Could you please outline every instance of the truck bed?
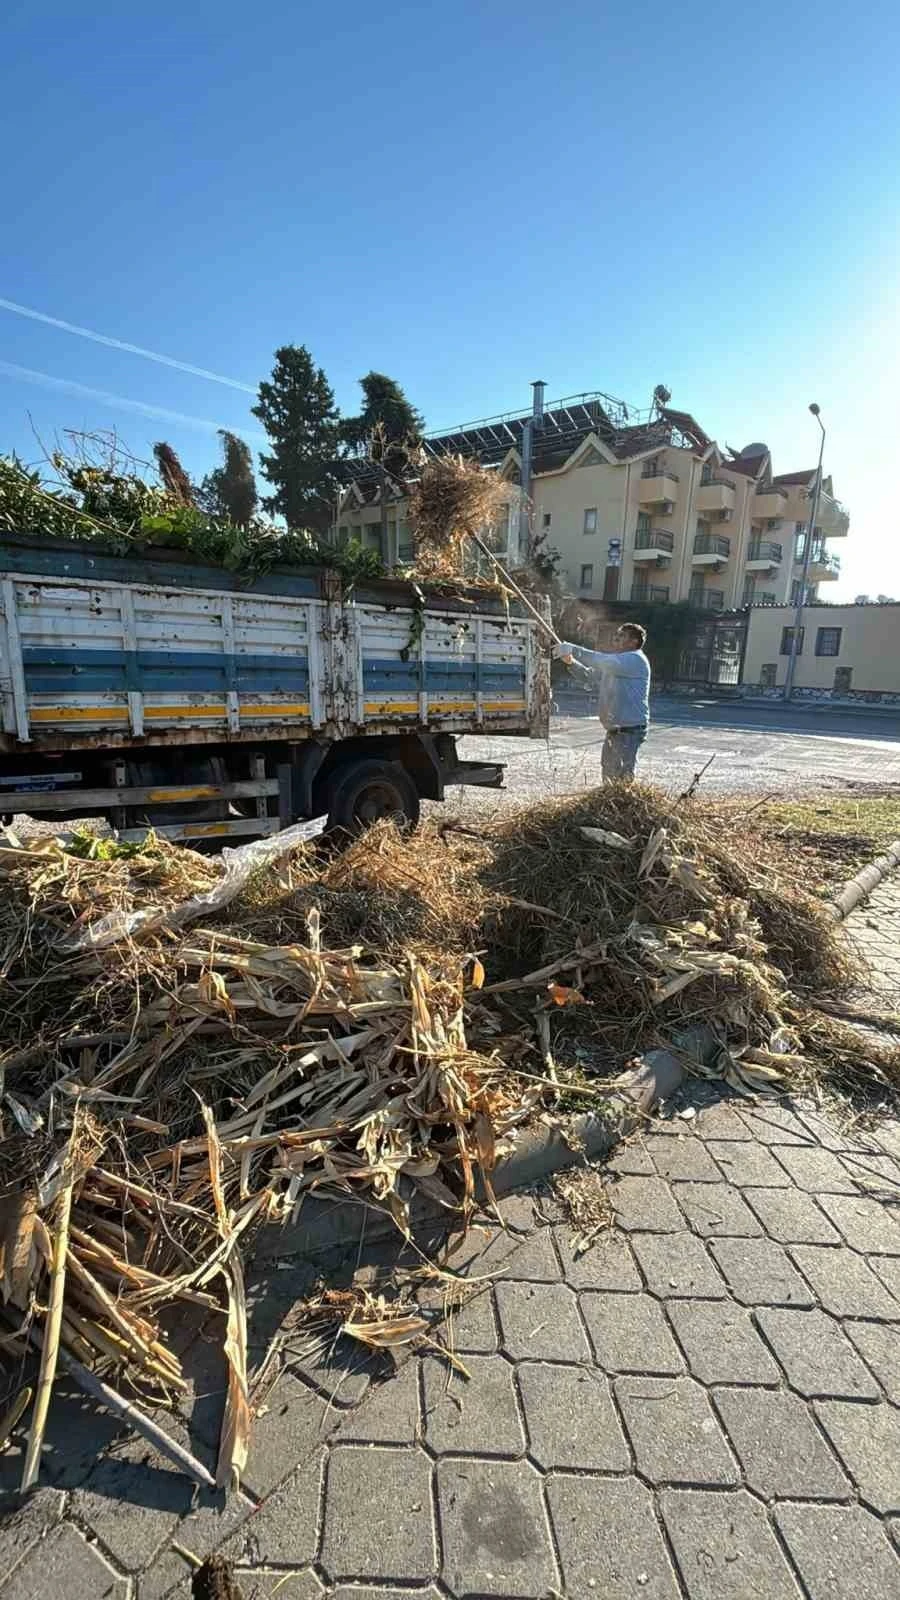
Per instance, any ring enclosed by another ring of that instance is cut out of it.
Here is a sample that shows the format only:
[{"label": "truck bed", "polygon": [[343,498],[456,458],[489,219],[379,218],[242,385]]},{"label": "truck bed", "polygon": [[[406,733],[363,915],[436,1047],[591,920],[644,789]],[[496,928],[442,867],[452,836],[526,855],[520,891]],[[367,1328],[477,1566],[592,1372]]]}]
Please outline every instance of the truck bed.
[{"label": "truck bed", "polygon": [[417,729],[452,734],[483,732],[536,737],[546,734],[550,683],[533,621],[489,591],[464,589],[450,595],[391,581],[373,581],[344,594],[335,575],[316,570],[274,573],[248,587],[230,574],[195,566],[176,556],[120,559],[74,545],[9,537],[0,542],[0,752],[7,755],[175,745],[265,743],[322,737],[337,740]]}]

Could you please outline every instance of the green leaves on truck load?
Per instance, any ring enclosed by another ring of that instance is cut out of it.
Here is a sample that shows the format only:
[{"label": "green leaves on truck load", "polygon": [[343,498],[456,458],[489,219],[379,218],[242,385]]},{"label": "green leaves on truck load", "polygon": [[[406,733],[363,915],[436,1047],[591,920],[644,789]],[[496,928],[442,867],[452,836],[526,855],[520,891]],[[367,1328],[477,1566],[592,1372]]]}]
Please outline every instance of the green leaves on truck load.
[{"label": "green leaves on truck load", "polygon": [[58,453],[52,461],[58,482],[46,485],[38,471],[26,467],[14,456],[0,458],[0,532],[75,540],[119,556],[155,548],[184,550],[197,562],[235,572],[251,580],[283,565],[329,566],[350,581],[382,575],[383,567],[378,553],[353,542],[337,550],[305,530],[290,531],[254,517],[243,526],[210,514],[195,504],[186,504],[168,488],[148,483],[134,473],[77,463]]}]

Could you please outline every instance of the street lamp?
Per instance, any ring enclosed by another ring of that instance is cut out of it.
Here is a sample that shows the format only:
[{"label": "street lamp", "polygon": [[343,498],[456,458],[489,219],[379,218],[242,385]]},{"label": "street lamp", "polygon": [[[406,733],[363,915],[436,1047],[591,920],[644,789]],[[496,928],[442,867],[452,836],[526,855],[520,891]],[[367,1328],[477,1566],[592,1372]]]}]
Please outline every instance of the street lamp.
[{"label": "street lamp", "polygon": [[785,703],[791,699],[796,671],[796,662],[800,647],[803,610],[808,587],[809,575],[813,551],[813,541],[822,483],[822,469],[825,435],[826,431],[821,421],[819,404],[811,403],[808,409],[816,419],[821,432],[819,455],[809,517],[806,532],[802,573],[792,632],[790,654],[787,666],[783,697]]}]

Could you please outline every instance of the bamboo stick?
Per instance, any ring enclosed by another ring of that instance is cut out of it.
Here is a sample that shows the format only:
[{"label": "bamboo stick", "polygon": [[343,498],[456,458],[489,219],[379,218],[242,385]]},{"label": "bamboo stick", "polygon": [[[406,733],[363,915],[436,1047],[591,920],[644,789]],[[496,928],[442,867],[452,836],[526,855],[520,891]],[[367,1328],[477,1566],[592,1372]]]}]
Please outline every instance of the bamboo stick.
[{"label": "bamboo stick", "polygon": [[37,1480],[51,1394],[56,1374],[64,1298],[69,1229],[75,1175],[73,1162],[74,1142],[78,1121],[76,1114],[69,1143],[67,1180],[60,1194],[57,1231],[54,1243],[49,1298],[38,1383],[21,1484],[22,1493],[31,1488]]}]

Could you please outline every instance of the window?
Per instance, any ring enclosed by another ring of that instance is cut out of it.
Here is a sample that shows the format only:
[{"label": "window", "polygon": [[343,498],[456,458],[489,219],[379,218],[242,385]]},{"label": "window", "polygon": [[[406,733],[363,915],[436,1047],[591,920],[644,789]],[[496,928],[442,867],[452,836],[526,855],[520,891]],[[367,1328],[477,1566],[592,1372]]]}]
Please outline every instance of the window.
[{"label": "window", "polygon": [[651,517],[649,513],[643,512],[638,512],[637,519],[637,526],[636,530],[638,534],[648,534],[651,530]]},{"label": "window", "polygon": [[761,687],[765,689],[770,689],[776,687],[777,673],[777,663],[766,663],[761,666],[761,674],[760,679]]},{"label": "window", "polygon": [[838,627],[819,627],[817,631],[815,654],[820,657],[837,657],[840,653],[842,629]]},{"label": "window", "polygon": [[544,512],[542,518],[542,527],[547,530],[551,525],[551,512]]},{"label": "window", "polygon": [[805,531],[805,524],[801,521],[795,521],[795,533],[797,537],[802,537]]},{"label": "window", "polygon": [[795,549],[794,556],[795,562],[803,562],[805,558],[806,540],[805,531],[801,525],[795,536]]},{"label": "window", "polygon": [[713,467],[709,464],[704,464],[701,471],[701,477],[700,482],[702,486],[713,483]]},{"label": "window", "polygon": [[593,586],[593,575],[594,571],[593,564],[585,564],[581,566],[580,589],[591,589]]},{"label": "window", "polygon": [[833,688],[835,693],[849,693],[852,685],[852,668],[848,667],[839,667],[835,669],[834,678],[834,684]]},{"label": "window", "polygon": [[592,507],[584,509],[583,526],[583,533],[586,535],[592,535],[597,533],[597,507]]},{"label": "window", "polygon": [[793,579],[791,586],[791,605],[795,606],[799,604],[802,590],[802,581],[799,579]]},{"label": "window", "polygon": [[[781,656],[790,656],[792,652],[792,639],[794,631],[793,627],[783,627],[780,652]],[[797,656],[801,655],[803,651],[805,628],[801,627],[799,631],[799,637],[797,651]]]}]

